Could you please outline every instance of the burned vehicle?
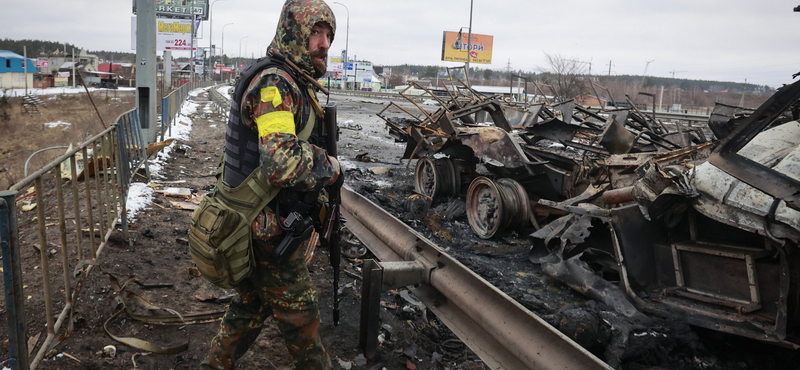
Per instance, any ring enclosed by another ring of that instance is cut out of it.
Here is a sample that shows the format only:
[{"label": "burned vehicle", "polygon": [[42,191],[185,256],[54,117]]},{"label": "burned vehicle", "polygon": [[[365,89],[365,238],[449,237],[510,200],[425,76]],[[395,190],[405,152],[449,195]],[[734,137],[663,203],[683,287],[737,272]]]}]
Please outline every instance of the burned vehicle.
[{"label": "burned vehicle", "polygon": [[[625,312],[630,306],[603,294],[609,287],[596,282],[590,264],[596,264],[600,256],[611,256],[614,264],[605,264],[618,272],[621,287],[637,309],[649,313],[680,316],[693,325],[744,336],[797,349],[800,341],[796,334],[800,318],[800,260],[796,250],[800,234],[800,122],[781,119],[787,110],[800,99],[800,83],[782,89],[757,110],[731,119],[739,122],[722,122],[722,127],[732,127],[723,140],[649,158],[632,155],[609,157],[606,162],[628,168],[629,177],[619,176],[627,171],[610,171],[614,190],[607,191],[595,202],[569,205],[565,202],[543,204],[571,213],[533,234],[534,246],[530,258],[541,264],[547,273]],[[629,186],[631,176],[636,180]]]},{"label": "burned vehicle", "polygon": [[[536,215],[536,202],[540,199],[559,201],[575,197],[588,190],[595,193],[608,182],[607,166],[603,159],[615,154],[644,153],[679,149],[707,141],[701,129],[679,128],[670,132],[663,123],[635,108],[595,112],[570,100],[557,104],[514,102],[498,96],[485,96],[459,80],[460,85],[443,86],[450,98],[446,102],[422,86],[416,85],[438,101],[440,108],[431,114],[407,96],[400,93],[419,109],[420,114],[416,115],[393,102],[377,115],[382,118],[397,141],[408,142],[403,159],[418,159],[415,171],[415,186],[418,194],[429,197],[429,201],[458,196],[465,197],[469,224],[476,235],[487,240],[505,229],[527,227],[538,228],[537,218],[546,218],[548,213]],[[384,114],[392,106],[406,113],[405,117],[389,117]]]},{"label": "burned vehicle", "polygon": [[380,114],[396,139],[409,142],[404,159],[419,159],[415,171],[416,192],[431,200],[457,196],[466,197],[468,224],[480,238],[491,238],[505,229],[532,230],[530,259],[542,265],[543,271],[589,297],[601,301],[629,318],[644,313],[682,317],[689,324],[800,349],[797,331],[800,320],[800,201],[800,124],[797,113],[800,82],[782,88],[757,110],[719,105],[705,128],[673,124],[674,129],[632,105],[631,109],[593,111],[569,101],[557,105],[518,103],[482,95],[465,85],[449,89],[450,101],[441,101],[439,110],[416,115],[404,110],[411,118],[393,118]]}]

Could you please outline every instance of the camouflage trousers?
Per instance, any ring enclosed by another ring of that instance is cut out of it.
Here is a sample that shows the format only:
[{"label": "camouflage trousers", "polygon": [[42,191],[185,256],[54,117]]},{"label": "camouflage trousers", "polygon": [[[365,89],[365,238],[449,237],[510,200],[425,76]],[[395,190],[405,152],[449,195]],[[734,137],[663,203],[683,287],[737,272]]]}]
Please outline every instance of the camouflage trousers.
[{"label": "camouflage trousers", "polygon": [[273,315],[282,334],[297,370],[332,369],[332,365],[317,333],[320,324],[318,303],[311,279],[300,248],[286,261],[280,264],[274,263],[272,256],[275,247],[264,241],[254,240],[254,251],[257,267],[250,276],[235,287],[239,294],[234,298],[221,322],[219,331],[212,341],[208,355],[201,365],[201,369],[233,369],[237,360],[244,355],[259,335],[267,318]]}]

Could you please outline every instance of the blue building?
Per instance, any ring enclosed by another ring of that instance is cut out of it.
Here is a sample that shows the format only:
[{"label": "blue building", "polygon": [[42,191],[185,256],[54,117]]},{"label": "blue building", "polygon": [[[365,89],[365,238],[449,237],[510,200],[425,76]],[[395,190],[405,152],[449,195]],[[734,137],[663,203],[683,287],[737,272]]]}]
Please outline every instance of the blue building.
[{"label": "blue building", "polygon": [[27,60],[27,76],[23,63],[24,57],[10,51],[0,50],[0,88],[6,89],[17,88],[25,88],[27,79],[27,87],[33,88],[33,75],[37,72],[35,64],[29,57]]}]

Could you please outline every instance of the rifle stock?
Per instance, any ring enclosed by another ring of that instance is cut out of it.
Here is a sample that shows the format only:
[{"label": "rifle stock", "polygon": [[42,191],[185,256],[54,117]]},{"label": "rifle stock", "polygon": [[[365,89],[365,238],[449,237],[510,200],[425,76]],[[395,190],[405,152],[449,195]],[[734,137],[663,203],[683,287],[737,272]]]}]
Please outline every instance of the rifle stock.
[{"label": "rifle stock", "polygon": [[[338,297],[341,254],[341,239],[340,235],[341,223],[340,205],[341,201],[341,187],[344,181],[344,174],[340,173],[339,178],[334,184],[328,187],[329,200],[329,204],[323,229],[323,240],[327,245],[329,249],[330,262],[333,269],[333,322],[336,327],[339,323],[339,297]],[[338,137],[337,114],[336,103],[325,105],[324,110],[325,114],[324,119],[323,133],[326,151],[329,156],[336,157],[338,153],[337,146]]]}]

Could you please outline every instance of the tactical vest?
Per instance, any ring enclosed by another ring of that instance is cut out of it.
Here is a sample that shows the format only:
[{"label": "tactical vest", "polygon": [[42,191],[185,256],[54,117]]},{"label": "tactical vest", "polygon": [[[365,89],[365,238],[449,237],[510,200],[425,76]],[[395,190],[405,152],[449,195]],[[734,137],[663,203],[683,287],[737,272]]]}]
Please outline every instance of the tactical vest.
[{"label": "tactical vest", "polygon": [[318,141],[315,137],[316,131],[314,125],[317,116],[311,106],[308,87],[304,80],[291,70],[284,62],[284,57],[277,55],[261,58],[249,65],[241,74],[234,91],[227,127],[225,141],[225,159],[223,175],[223,182],[232,188],[238,187],[254,171],[260,167],[260,159],[258,134],[243,124],[241,116],[241,105],[244,94],[253,78],[266,68],[278,68],[288,73],[297,85],[305,98],[301,115],[295,118],[295,130],[299,139],[314,143]]},{"label": "tactical vest", "polygon": [[280,58],[262,58],[249,66],[240,77],[235,90],[226,136],[225,161],[218,167],[216,190],[203,198],[200,204],[193,214],[188,236],[190,253],[199,271],[213,283],[225,289],[232,288],[248,277],[256,265],[252,244],[251,224],[264,207],[276,198],[282,188],[269,186],[260,169],[260,154],[258,148],[258,135],[243,125],[240,112],[242,97],[252,78],[266,68],[275,67],[288,72],[303,92],[306,99],[300,119],[295,119],[297,137],[302,140],[308,140],[315,126],[316,114],[310,107],[310,93],[306,84],[287,67]]}]

